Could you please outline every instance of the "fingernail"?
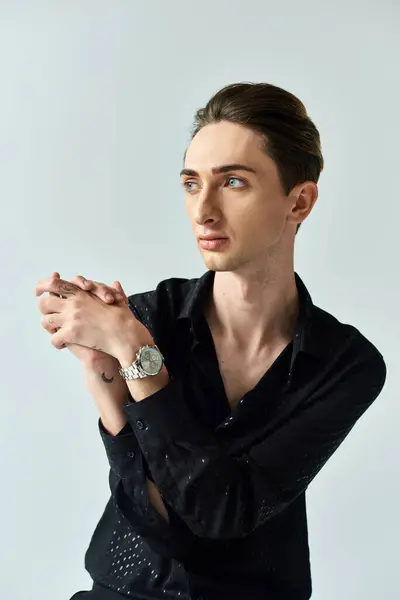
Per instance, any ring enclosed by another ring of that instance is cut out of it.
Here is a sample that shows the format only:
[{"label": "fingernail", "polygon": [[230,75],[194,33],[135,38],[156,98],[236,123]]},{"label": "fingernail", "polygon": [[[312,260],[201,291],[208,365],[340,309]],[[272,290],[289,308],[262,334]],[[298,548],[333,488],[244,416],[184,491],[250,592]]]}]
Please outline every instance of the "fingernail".
[{"label": "fingernail", "polygon": [[112,294],[108,293],[106,293],[105,298],[106,300],[110,301],[114,299],[114,296]]},{"label": "fingernail", "polygon": [[118,301],[121,301],[125,298],[119,293],[117,293],[116,296],[115,296]]}]

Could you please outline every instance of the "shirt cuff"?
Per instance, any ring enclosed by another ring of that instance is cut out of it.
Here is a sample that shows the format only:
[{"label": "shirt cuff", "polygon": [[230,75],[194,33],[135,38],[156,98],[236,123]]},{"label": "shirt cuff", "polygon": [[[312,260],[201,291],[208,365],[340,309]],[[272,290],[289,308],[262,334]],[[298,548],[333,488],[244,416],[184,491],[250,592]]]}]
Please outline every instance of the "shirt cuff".
[{"label": "shirt cuff", "polygon": [[141,458],[141,450],[134,432],[129,422],[124,427],[116,436],[111,435],[104,427],[100,417],[98,423],[99,430],[105,449],[110,467],[120,478],[132,477],[134,470],[141,468],[142,463]]}]

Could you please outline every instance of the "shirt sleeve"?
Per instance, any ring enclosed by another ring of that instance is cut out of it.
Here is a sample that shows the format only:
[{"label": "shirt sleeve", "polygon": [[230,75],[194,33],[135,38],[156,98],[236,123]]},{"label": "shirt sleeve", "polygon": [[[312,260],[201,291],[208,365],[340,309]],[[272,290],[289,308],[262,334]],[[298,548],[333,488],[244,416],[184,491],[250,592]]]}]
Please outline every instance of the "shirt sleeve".
[{"label": "shirt sleeve", "polygon": [[116,508],[122,516],[136,532],[143,536],[152,549],[163,556],[180,560],[184,558],[191,547],[194,537],[188,528],[165,502],[169,517],[169,523],[161,516],[149,500],[146,477],[153,480],[149,467],[143,456],[135,434],[129,422],[124,427],[115,437],[107,431],[99,417],[98,424],[99,430],[106,452],[110,466],[109,479],[109,485]]},{"label": "shirt sleeve", "polygon": [[156,484],[163,498],[197,536],[218,539],[228,539],[246,536],[282,511],[303,492],[346,437],[357,421],[380,393],[386,378],[386,366],[381,354],[371,344],[362,352],[358,351],[340,360],[344,367],[321,378],[321,382],[293,411],[290,417],[271,433],[239,455],[229,455],[227,447],[220,444],[213,435],[195,420],[185,400],[185,386],[175,377],[162,389],[141,401],[125,405],[124,409],[148,462]]},{"label": "shirt sleeve", "polygon": [[124,478],[128,472],[131,478],[135,466],[139,468],[140,459],[139,455],[141,451],[135,434],[129,422],[127,422],[123,429],[115,436],[109,433],[105,428],[100,417],[98,423],[99,432],[104,445],[110,467],[120,478]]}]

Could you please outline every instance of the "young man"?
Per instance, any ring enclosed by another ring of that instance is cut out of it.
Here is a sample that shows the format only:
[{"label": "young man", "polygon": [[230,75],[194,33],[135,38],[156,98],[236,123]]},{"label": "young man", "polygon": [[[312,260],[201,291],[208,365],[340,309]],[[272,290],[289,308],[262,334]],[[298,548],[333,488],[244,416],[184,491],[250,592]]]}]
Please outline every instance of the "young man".
[{"label": "young man", "polygon": [[85,565],[94,582],[92,591],[75,593],[74,600],[166,599],[181,600],[308,600],[312,594],[306,512],[305,490],[382,389],[387,374],[381,353],[361,332],[314,305],[304,283],[294,269],[294,242],[296,233],[313,208],[318,196],[317,182],[323,166],[319,135],[299,98],[273,85],[243,83],[224,87],[197,114],[181,177],[193,232],[208,271],[196,279],[169,278],[159,283],[155,290],[126,297],[118,281],[110,287],[78,277],[70,281],[61,280],[58,273],[36,285],[36,294],[51,293],[39,300],[43,327],[51,333],[55,348],[67,347],[79,357],[84,368],[85,380],[99,410],[99,428],[110,463],[109,479],[111,495],[86,552]]}]

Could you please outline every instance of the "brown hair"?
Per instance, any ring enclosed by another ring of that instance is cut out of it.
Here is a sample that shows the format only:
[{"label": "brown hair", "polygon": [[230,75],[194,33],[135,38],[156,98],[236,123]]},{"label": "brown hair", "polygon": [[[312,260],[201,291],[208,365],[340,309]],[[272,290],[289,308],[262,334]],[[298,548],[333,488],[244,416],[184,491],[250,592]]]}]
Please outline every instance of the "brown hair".
[{"label": "brown hair", "polygon": [[[217,92],[207,103],[205,107],[197,110],[191,134],[191,140],[205,126],[222,120],[243,125],[261,134],[262,150],[276,163],[281,183],[285,194],[288,195],[295,185],[307,181],[317,182],[324,165],[319,134],[318,130],[308,115],[304,104],[293,94],[279,87],[266,83],[241,82],[228,85]],[[296,235],[301,225],[300,222],[296,229]]]}]

